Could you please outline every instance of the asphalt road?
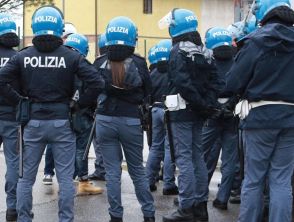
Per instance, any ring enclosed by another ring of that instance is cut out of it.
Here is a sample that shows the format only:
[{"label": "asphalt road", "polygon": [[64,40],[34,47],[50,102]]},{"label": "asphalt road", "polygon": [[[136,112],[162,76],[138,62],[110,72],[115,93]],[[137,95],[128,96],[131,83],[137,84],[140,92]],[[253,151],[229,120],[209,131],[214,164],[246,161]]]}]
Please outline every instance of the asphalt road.
[{"label": "asphalt road", "polygon": [[[39,168],[37,179],[34,187],[33,194],[34,199],[33,210],[35,214],[34,222],[57,222],[58,204],[58,187],[56,179],[53,186],[46,186],[42,184],[44,161],[44,157]],[[109,222],[107,197],[105,191],[102,195],[94,196],[88,196],[76,197],[75,202],[75,222]],[[139,203],[136,199],[132,182],[126,170],[124,170],[122,180],[122,197],[124,208],[124,221],[133,222],[139,222],[143,221]],[[217,185],[220,181],[220,173],[216,172],[212,180],[210,188],[210,194],[208,206],[209,210],[210,222],[233,222],[237,220],[239,205],[229,205],[228,211],[220,211],[212,207],[212,202],[215,197],[217,189]],[[153,193],[156,206],[156,221],[162,221],[162,216],[167,214],[175,209],[173,202],[174,196],[162,196],[162,184],[159,183],[157,191]],[[2,178],[0,181],[0,222],[5,221],[5,214],[6,208],[5,203],[4,180],[6,167],[3,154],[0,150],[0,178]],[[91,153],[92,158],[89,162],[90,174],[94,168],[93,150]],[[105,188],[105,182],[99,182],[96,184]],[[144,151],[145,160],[148,152],[149,151]]]}]

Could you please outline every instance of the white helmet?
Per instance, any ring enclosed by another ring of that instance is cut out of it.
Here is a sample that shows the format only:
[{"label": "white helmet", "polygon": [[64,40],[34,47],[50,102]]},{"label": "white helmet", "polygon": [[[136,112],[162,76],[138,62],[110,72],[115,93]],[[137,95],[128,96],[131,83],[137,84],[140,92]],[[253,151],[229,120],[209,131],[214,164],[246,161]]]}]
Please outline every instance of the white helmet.
[{"label": "white helmet", "polygon": [[67,22],[66,24],[65,22],[64,28],[63,35],[62,37],[64,38],[71,34],[76,34],[77,32],[76,28],[75,27],[72,23]]}]

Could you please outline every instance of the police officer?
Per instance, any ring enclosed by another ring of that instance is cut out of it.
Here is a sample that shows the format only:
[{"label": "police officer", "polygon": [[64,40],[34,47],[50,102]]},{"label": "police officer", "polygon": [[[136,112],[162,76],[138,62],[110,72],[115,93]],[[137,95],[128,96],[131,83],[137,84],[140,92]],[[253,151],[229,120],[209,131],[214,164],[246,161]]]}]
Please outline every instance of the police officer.
[{"label": "police officer", "polygon": [[[52,185],[53,183],[53,178],[55,174],[54,169],[54,160],[52,151],[52,147],[49,143],[46,148],[45,157],[45,161],[44,174],[43,181],[42,181],[44,185]],[[66,22],[64,26],[64,28],[62,38],[64,42],[70,34],[74,34],[78,32],[77,31],[75,27],[72,23]]]},{"label": "police officer", "polygon": [[232,38],[229,32],[223,28],[215,27],[208,30],[205,37],[206,48],[207,48],[213,51],[213,55],[217,69],[220,82],[220,91],[218,101],[221,111],[219,116],[207,120],[202,131],[202,145],[204,153],[204,157],[209,171],[209,183],[212,176],[219,157],[219,149],[213,144],[220,139],[220,146],[222,150],[221,158],[222,162],[221,169],[222,177],[216,199],[213,202],[213,206],[220,209],[226,210],[235,175],[235,167],[238,159],[237,140],[238,140],[237,133],[238,122],[236,117],[234,119],[233,110],[239,99],[235,96],[225,92],[226,80],[226,75],[233,63],[233,55]]},{"label": "police officer", "polygon": [[85,93],[81,95],[77,103],[72,102],[72,109],[76,110],[80,107],[89,105],[97,96],[99,92],[104,86],[104,81],[99,76],[95,68],[90,65],[81,54],[63,46],[63,42],[61,38],[64,25],[62,13],[57,8],[49,6],[44,6],[35,11],[32,18],[32,28],[34,36],[33,41],[33,46],[25,48],[10,60],[0,71],[0,92],[6,95],[8,94],[3,86],[14,81],[20,81],[22,88],[21,95],[17,94],[8,98],[20,101],[19,107],[24,108],[20,113],[20,118],[24,126],[23,176],[19,181],[17,187],[17,201],[18,221],[33,221],[30,217],[30,212],[32,208],[32,188],[35,181],[38,169],[46,144],[52,144],[52,150],[55,163],[57,178],[59,185],[59,221],[73,221],[74,217],[73,206],[74,208],[74,193],[73,178],[75,158],[75,136],[70,126],[69,117],[69,113],[70,109],[69,104],[74,93],[74,77],[76,75],[87,84],[87,89]]},{"label": "police officer", "polygon": [[97,108],[98,112],[96,119],[96,137],[98,144],[101,148],[106,171],[107,193],[110,206],[109,211],[111,222],[123,221],[123,208],[121,202],[121,166],[123,158],[122,153],[123,149],[129,172],[134,184],[137,198],[141,204],[144,217],[144,221],[155,221],[154,215],[155,211],[153,203],[153,198],[149,189],[148,182],[143,165],[143,134],[140,122],[140,115],[138,107],[150,93],[151,83],[146,62],[143,58],[134,54],[137,38],[137,29],[134,23],[128,17],[115,17],[109,23],[106,30],[107,48],[108,46],[107,54],[99,58],[103,62],[99,68],[99,72],[104,78],[106,84],[104,93],[99,96]]},{"label": "police officer", "polygon": [[[96,180],[105,181],[105,169],[103,161],[103,157],[101,151],[101,147],[97,144],[96,135],[95,133],[94,137],[93,142],[96,158],[95,163],[95,169],[94,173],[90,174],[88,178],[91,180]],[[102,56],[107,53],[106,38],[105,32],[98,37],[98,39],[99,57],[96,59],[94,63],[94,65],[97,69],[98,70],[101,64],[97,64],[98,61],[100,56]]]},{"label": "police officer", "polygon": [[[179,169],[178,183],[179,187],[179,209],[171,214],[163,217],[163,221],[167,222],[180,221],[193,221],[196,219],[203,221],[208,221],[207,203],[208,197],[208,186],[207,169],[203,157],[203,153],[201,145],[201,132],[203,124],[203,119],[209,115],[214,114],[217,100],[217,91],[214,84],[217,84],[217,74],[210,54],[203,46],[200,35],[197,31],[198,22],[195,14],[191,11],[184,9],[175,9],[160,21],[161,27],[169,26],[169,33],[172,38],[173,46],[170,56],[168,72],[170,81],[169,91],[165,103],[169,111],[170,122],[175,152],[175,161],[176,165]],[[161,26],[166,20],[167,22]]]},{"label": "police officer", "polygon": [[157,62],[156,68],[151,72],[152,88],[151,101],[152,99],[152,143],[149,152],[148,159],[146,165],[146,173],[149,180],[150,191],[158,189],[155,184],[156,182],[156,177],[160,169],[160,162],[164,159],[163,179],[164,183],[163,188],[163,195],[178,195],[178,188],[175,183],[174,170],[175,172],[175,165],[171,163],[171,157],[169,149],[169,145],[165,129],[164,118],[164,97],[168,92],[168,72],[167,74],[169,56],[172,45],[171,40],[162,40],[156,45],[155,54],[155,58]]},{"label": "police officer", "polygon": [[[16,108],[13,103],[2,95],[0,97],[0,135],[3,140],[4,153],[7,169],[6,173],[5,180],[6,203],[7,208],[6,213],[6,221],[17,221],[16,202],[16,192],[18,177],[18,153],[16,148],[17,144],[17,126],[18,124],[15,120],[16,112]],[[4,67],[9,60],[17,53],[13,48],[19,45],[19,39],[16,33],[16,24],[10,15],[2,13],[0,15],[1,24],[0,22],[0,68]],[[19,91],[19,84],[15,81],[10,83],[12,87]]]},{"label": "police officer", "polygon": [[[72,122],[73,128],[76,134],[76,154],[75,169],[74,178],[78,175],[79,181],[77,195],[100,194],[103,192],[103,188],[93,186],[89,181],[88,176],[88,157],[84,160],[83,158],[84,154],[92,128],[94,108],[92,107],[88,107],[81,109],[72,114]],[[63,44],[79,52],[85,57],[87,56],[89,49],[88,39],[84,35],[78,34],[70,34],[67,38]],[[79,95],[83,93],[86,88],[86,84],[85,84],[76,77],[75,84],[75,100],[79,100]],[[92,103],[95,105],[95,102]]]},{"label": "police officer", "polygon": [[151,73],[156,67],[157,63],[157,59],[155,54],[156,46],[156,45],[152,47],[151,47],[148,52],[148,60],[150,64],[149,67],[149,72]]},{"label": "police officer", "polygon": [[294,108],[293,76],[294,62],[294,32],[293,28],[294,20],[294,13],[288,0],[256,0],[255,14],[261,28],[246,37],[244,45],[238,54],[234,64],[228,74],[227,89],[234,93],[238,93],[242,96],[242,100],[236,107],[236,113],[243,119],[241,123],[246,151],[245,156],[245,178],[242,186],[241,203],[239,221],[260,221],[262,216],[263,192],[266,177],[268,177],[270,194],[269,221],[281,221],[290,222],[292,206],[291,181],[294,165],[294,132],[293,128]]}]

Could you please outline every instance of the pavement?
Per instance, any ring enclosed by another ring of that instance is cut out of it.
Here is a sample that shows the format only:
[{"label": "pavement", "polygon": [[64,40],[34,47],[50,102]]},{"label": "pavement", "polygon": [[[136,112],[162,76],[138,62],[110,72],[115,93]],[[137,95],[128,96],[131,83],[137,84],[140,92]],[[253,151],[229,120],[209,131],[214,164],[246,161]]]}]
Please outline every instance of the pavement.
[{"label": "pavement", "polygon": [[[54,184],[48,186],[42,184],[44,164],[44,156],[39,168],[36,182],[33,191],[33,211],[35,215],[34,222],[54,222],[58,221],[58,185],[54,176]],[[103,194],[95,196],[84,196],[75,198],[75,222],[109,222],[107,195],[105,190]],[[133,222],[141,222],[143,217],[141,212],[140,207],[135,195],[133,184],[126,170],[125,166],[122,175],[122,197],[124,209],[124,221]],[[209,203],[208,203],[210,222],[233,222],[237,221],[239,209],[239,205],[228,205],[228,211],[221,211],[212,207],[212,202],[216,195],[217,189],[217,185],[220,181],[221,175],[218,169],[213,176],[210,188]],[[174,196],[162,196],[162,185],[161,181],[158,185],[158,190],[153,193],[156,207],[156,221],[162,221],[162,216],[171,212],[176,209],[173,203]],[[0,180],[0,222],[4,222],[6,208],[5,203],[4,180],[6,167],[3,153],[0,149],[0,178],[4,178]],[[92,148],[90,153],[89,166],[89,173],[93,172],[94,168],[94,153]],[[93,182],[98,186],[105,188],[105,182]],[[147,160],[148,151],[147,146],[145,146],[144,153],[144,159]]]}]

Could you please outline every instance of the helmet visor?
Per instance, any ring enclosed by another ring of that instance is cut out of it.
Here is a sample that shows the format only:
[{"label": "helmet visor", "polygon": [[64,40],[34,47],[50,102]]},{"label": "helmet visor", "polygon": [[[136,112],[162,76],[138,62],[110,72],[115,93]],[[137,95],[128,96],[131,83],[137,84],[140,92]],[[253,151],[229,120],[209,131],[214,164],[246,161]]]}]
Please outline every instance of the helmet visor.
[{"label": "helmet visor", "polygon": [[158,27],[161,29],[165,29],[169,27],[172,22],[172,13],[171,11],[162,18],[158,21]]}]

